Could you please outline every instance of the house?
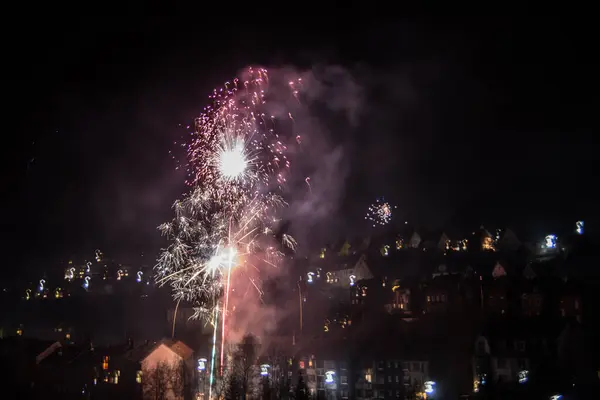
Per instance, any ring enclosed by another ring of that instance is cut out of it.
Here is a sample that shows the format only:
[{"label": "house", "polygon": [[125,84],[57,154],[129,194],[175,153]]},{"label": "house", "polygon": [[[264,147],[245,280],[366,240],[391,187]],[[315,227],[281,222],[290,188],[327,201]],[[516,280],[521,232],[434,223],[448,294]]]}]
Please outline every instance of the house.
[{"label": "house", "polygon": [[409,241],[408,245],[410,248],[414,248],[416,249],[420,247],[422,240],[420,235],[415,231],[412,235]]},{"label": "house", "polygon": [[143,393],[143,398],[153,398],[158,393],[164,393],[165,399],[184,399],[186,394],[192,391],[194,379],[194,354],[193,350],[181,341],[175,341],[168,339],[164,339],[154,345],[146,355],[141,360],[141,370]]},{"label": "house", "polygon": [[335,255],[331,257],[319,260],[310,267],[312,270],[307,272],[307,276],[310,275],[312,280],[321,279],[326,283],[334,286],[343,287],[348,287],[353,286],[357,281],[371,279],[373,276],[366,262],[366,254],[355,254],[347,256],[341,256]]},{"label": "house", "polygon": [[460,285],[461,277],[460,275],[455,274],[453,275],[441,275],[436,277],[423,287],[424,299],[424,307],[423,311],[427,313],[446,312],[453,310],[458,310],[463,309],[463,302]]},{"label": "house", "polygon": [[478,393],[482,387],[491,383],[498,384],[507,384],[515,382],[525,383],[526,377],[530,367],[530,361],[526,354],[526,342],[524,338],[520,338],[512,342],[503,335],[492,334],[487,336],[480,336],[476,339],[473,364],[473,377],[474,382],[473,391]]},{"label": "house", "polygon": [[525,384],[541,385],[547,389],[549,384],[547,380],[549,376],[554,376],[551,371],[557,364],[557,341],[560,331],[560,326],[553,323],[518,319],[492,322],[485,325],[479,336],[475,339],[473,355],[473,392],[489,390],[493,387],[508,390],[517,390]]},{"label": "house", "polygon": [[522,245],[522,244],[519,240],[514,232],[510,229],[506,229],[503,233],[501,237],[498,241],[498,249],[504,250],[512,252],[516,252]]}]

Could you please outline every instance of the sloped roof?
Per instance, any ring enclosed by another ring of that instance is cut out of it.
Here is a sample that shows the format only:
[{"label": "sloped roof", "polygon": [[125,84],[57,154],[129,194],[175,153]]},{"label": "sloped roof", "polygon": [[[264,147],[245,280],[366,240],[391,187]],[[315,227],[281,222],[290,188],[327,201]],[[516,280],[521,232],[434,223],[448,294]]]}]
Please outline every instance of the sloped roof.
[{"label": "sloped roof", "polygon": [[125,354],[125,358],[134,362],[141,362],[158,348],[162,345],[164,345],[183,359],[187,359],[193,355],[193,350],[183,342],[165,338],[158,342],[144,344],[130,350]]},{"label": "sloped roof", "polygon": [[136,362],[140,362],[148,355],[157,347],[157,343],[146,343],[139,346],[134,347],[125,353],[124,358],[129,361]]},{"label": "sloped roof", "polygon": [[364,255],[360,253],[354,254],[350,254],[346,256],[341,256],[336,253],[334,254],[326,254],[324,259],[319,259],[312,263],[312,266],[319,267],[326,271],[336,271],[348,269],[353,268]]},{"label": "sloped roof", "polygon": [[177,354],[183,359],[187,359],[193,355],[193,351],[191,348],[181,341],[177,341],[170,346],[169,346],[171,350],[172,350]]}]

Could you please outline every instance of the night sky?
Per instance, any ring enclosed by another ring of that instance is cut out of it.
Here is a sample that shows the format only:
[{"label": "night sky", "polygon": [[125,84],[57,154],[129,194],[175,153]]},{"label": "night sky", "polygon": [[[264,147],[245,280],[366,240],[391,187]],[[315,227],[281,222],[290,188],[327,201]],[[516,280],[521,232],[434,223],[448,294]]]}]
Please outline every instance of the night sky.
[{"label": "night sky", "polygon": [[[571,227],[577,219],[585,219],[588,230],[593,229],[598,196],[595,189],[594,136],[597,131],[598,68],[591,25],[553,18],[515,20],[482,18],[474,20],[403,20],[334,26],[326,24],[255,27],[242,22],[220,29],[199,24],[193,28],[174,20],[131,19],[36,24],[27,35],[5,44],[3,82],[5,102],[2,166],[6,189],[2,201],[4,272],[10,276],[55,261],[101,248],[105,254],[133,261],[142,253],[152,258],[162,243],[155,226],[171,217],[170,205],[183,192],[183,176],[167,153],[184,132],[177,124],[189,124],[206,103],[207,94],[249,64],[277,68],[292,66],[299,70],[342,68],[360,90],[351,123],[335,125],[318,135],[327,148],[303,155],[333,162],[340,173],[326,181],[336,185],[330,201],[320,200],[330,212],[313,220],[305,231],[318,231],[323,238],[368,230],[363,219],[367,205],[380,195],[398,205],[397,221],[407,220],[421,229],[471,229],[482,223],[497,226],[511,226],[525,238]],[[292,220],[292,226],[304,223]]]}]

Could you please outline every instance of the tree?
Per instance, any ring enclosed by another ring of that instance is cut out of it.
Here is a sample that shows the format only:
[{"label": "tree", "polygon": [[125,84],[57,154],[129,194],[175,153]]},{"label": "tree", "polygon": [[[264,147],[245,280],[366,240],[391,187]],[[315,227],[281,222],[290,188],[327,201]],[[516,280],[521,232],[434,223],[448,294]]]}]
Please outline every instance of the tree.
[{"label": "tree", "polygon": [[143,384],[143,395],[144,399],[153,400],[180,399],[185,399],[190,391],[190,386],[191,380],[184,362],[183,361],[173,364],[165,362],[159,362],[154,368],[144,371]]},{"label": "tree", "polygon": [[159,362],[154,368],[147,371],[143,379],[143,395],[144,399],[161,400],[165,400],[167,397],[167,393],[169,389],[171,376],[171,369],[170,365],[164,362]]},{"label": "tree", "polygon": [[303,374],[299,374],[298,382],[296,386],[295,395],[295,399],[298,400],[307,400],[309,399],[308,390],[307,386],[304,380]]},{"label": "tree", "polygon": [[231,365],[229,369],[229,373],[226,398],[231,399],[240,399],[244,400],[254,395],[258,384],[255,381],[257,377],[256,370],[256,364],[258,352],[258,343],[254,336],[249,334],[244,337],[233,355]]},{"label": "tree", "polygon": [[265,400],[270,400],[273,396],[273,390],[269,377],[263,377],[262,382],[262,399]]},{"label": "tree", "polygon": [[236,373],[230,373],[227,379],[227,384],[225,390],[225,399],[230,400],[235,400],[244,399],[245,395],[243,387],[240,376]]},{"label": "tree", "polygon": [[173,394],[176,398],[185,399],[191,397],[191,390],[192,378],[188,369],[185,363],[182,359],[178,364],[171,366],[170,377],[170,383]]}]

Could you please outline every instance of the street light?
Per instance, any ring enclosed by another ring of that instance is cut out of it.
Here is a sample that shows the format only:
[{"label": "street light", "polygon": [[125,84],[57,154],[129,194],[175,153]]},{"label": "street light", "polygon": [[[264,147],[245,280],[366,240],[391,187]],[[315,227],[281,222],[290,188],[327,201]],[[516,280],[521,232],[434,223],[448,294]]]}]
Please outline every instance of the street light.
[{"label": "street light", "polygon": [[260,375],[264,377],[268,376],[269,374],[268,369],[269,371],[270,365],[268,364],[263,364],[260,366],[261,370]]},{"label": "street light", "polygon": [[528,381],[528,377],[529,371],[527,370],[523,370],[518,372],[518,382],[522,384],[526,383]]},{"label": "street light", "polygon": [[424,382],[424,392],[428,394],[432,394],[434,392],[434,388],[436,384],[436,382],[432,381],[428,381]]},{"label": "street light", "polygon": [[330,384],[334,383],[334,379],[335,371],[328,371],[325,373],[326,375],[325,383]]}]

